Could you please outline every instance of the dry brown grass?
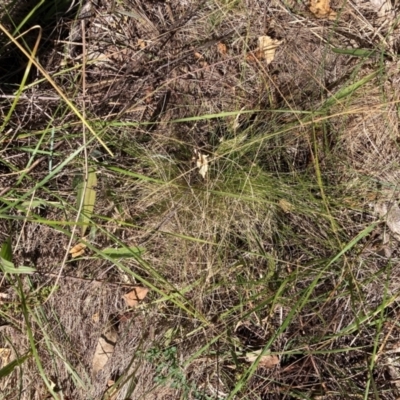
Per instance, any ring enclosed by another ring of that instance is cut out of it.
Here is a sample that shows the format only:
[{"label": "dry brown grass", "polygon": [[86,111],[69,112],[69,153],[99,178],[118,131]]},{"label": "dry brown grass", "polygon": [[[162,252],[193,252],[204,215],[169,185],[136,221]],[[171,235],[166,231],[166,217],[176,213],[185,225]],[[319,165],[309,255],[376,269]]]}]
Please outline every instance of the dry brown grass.
[{"label": "dry brown grass", "polygon": [[[7,275],[0,284],[5,300],[0,303],[0,348],[12,349],[11,361],[31,351],[29,358],[0,382],[3,399],[42,399],[50,396],[45,379],[54,383],[60,399],[101,399],[110,379],[120,388],[118,399],[290,399],[397,398],[398,350],[398,241],[388,234],[388,226],[372,212],[377,203],[398,201],[397,186],[399,151],[397,21],[379,18],[370,1],[331,2],[339,17],[334,22],[314,18],[305,2],[275,0],[146,2],[126,0],[76,7],[52,24],[40,13],[44,28],[39,60],[71,100],[75,102],[115,157],[111,158],[97,141],[92,140],[72,110],[60,103],[51,86],[33,73],[0,137],[0,242],[13,237],[13,264],[34,266],[38,273],[24,278]],[[76,178],[84,172],[86,163],[95,167],[98,176],[97,197],[85,255],[77,260],[66,258],[76,216]],[[5,44],[0,56],[0,71],[8,71],[0,81],[2,118],[10,109],[23,69],[20,53]],[[98,339],[109,322],[116,323],[119,335],[114,353],[98,377],[91,374],[92,360]],[[283,41],[270,65],[246,56],[256,49],[257,38],[267,34]],[[271,369],[249,365],[243,360],[246,352],[265,349],[279,356],[279,365]],[[121,296],[136,284],[152,287],[143,305],[129,311]],[[144,255],[112,261],[100,249],[123,246],[144,246]],[[53,169],[81,146],[87,148],[51,177],[48,152],[53,139],[58,148],[52,158]],[[210,157],[209,171],[205,180],[199,176],[193,156],[195,148]],[[376,56],[365,58],[335,52],[331,49],[377,49]],[[18,24],[27,15],[15,6],[11,14]],[[356,89],[357,83],[376,71],[376,75]],[[10,30],[12,25],[5,16],[2,23]],[[23,31],[38,21],[24,22]],[[10,69],[11,60],[22,67]]]}]

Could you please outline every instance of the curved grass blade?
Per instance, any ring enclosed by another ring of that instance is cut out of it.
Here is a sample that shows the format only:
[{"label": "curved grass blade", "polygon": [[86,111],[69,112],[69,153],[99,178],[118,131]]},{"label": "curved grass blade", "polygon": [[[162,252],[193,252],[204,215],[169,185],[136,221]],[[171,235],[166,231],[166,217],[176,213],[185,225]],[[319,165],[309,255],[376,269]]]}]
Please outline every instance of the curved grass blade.
[{"label": "curved grass blade", "polygon": [[13,275],[20,274],[29,274],[35,272],[36,270],[35,268],[23,266],[16,268],[13,263],[7,260],[2,257],[0,257],[0,270],[4,273],[8,273]]},{"label": "curved grass blade", "polygon": [[146,249],[142,247],[138,247],[134,246],[135,247],[130,247],[110,248],[106,248],[101,250],[101,253],[106,255],[112,258],[128,258],[143,254],[145,250]]},{"label": "curved grass blade", "polygon": [[11,237],[9,236],[6,241],[2,244],[0,252],[0,257],[5,260],[9,262],[12,262],[12,250]]}]

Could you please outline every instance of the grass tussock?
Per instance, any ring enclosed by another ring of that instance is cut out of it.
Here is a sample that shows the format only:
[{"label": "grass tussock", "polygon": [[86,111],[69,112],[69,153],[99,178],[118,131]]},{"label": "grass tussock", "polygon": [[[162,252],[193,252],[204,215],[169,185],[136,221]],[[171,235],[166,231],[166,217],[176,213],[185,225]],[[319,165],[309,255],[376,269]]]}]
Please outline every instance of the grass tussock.
[{"label": "grass tussock", "polygon": [[[146,2],[126,0],[79,3],[65,1],[35,2],[21,10],[12,0],[0,8],[0,144],[0,394],[5,399],[53,398],[58,399],[398,399],[398,327],[399,259],[396,208],[398,204],[398,24],[395,7],[386,2],[387,14],[370,2],[345,3],[330,1],[337,19],[316,19],[306,2],[282,1],[194,1]],[[257,55],[258,37],[267,35],[281,41],[270,64]],[[93,373],[94,358],[102,339],[112,348],[99,372]],[[149,288],[147,296],[131,306],[123,298],[137,286]],[[85,250],[76,257],[69,252],[79,242]],[[199,156],[203,164],[203,177],[199,172]]]}]

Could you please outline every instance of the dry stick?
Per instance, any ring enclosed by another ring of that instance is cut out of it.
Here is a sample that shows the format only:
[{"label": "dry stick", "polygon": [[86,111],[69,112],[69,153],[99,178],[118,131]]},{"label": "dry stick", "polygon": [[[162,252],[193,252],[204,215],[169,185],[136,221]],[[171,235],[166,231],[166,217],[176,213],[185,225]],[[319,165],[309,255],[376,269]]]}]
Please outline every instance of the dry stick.
[{"label": "dry stick", "polygon": [[[60,97],[52,96],[40,96],[42,95],[28,97],[27,95],[23,95],[19,96],[20,101],[21,100],[25,100],[30,101],[34,100],[53,101],[59,101],[60,99]],[[0,94],[0,99],[14,99],[18,96],[14,95],[8,95]]]},{"label": "dry stick", "polygon": [[8,187],[6,187],[1,191],[0,192],[0,197],[1,197],[12,189],[11,188],[9,185]]},{"label": "dry stick", "polygon": [[[83,102],[82,123],[83,121],[82,130],[83,145],[84,159],[84,185],[82,193],[86,192],[88,184],[88,157],[86,143],[87,145],[86,136],[86,129],[87,125],[83,122],[87,120],[85,118],[85,104],[86,80],[86,54],[85,25],[83,20],[81,21],[82,35],[82,50],[83,54],[82,61],[82,98]],[[62,274],[62,272],[65,267],[66,262],[68,258],[79,220],[84,204],[85,198],[82,194],[78,210],[67,247],[60,269],[55,282],[50,293],[45,302],[47,302],[55,291]]]},{"label": "dry stick", "polygon": [[[12,43],[19,48],[19,49],[28,59],[42,74],[46,79],[53,87],[75,114],[79,118],[83,124],[94,136],[98,141],[111,156],[114,157],[114,155],[107,146],[97,134],[77,108],[67,97],[51,77],[43,67],[34,59],[12,35],[8,32],[4,26],[0,22],[0,30],[10,39]],[[41,29],[40,25],[36,25],[30,29],[36,28]]]}]

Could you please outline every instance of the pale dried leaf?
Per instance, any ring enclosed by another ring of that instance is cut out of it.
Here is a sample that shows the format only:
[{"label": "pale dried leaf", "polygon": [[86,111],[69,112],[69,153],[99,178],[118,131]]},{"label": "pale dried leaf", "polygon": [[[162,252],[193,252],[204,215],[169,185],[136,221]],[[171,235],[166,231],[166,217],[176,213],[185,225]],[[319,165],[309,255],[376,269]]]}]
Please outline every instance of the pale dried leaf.
[{"label": "pale dried leaf", "polygon": [[135,287],[133,290],[123,296],[123,298],[128,306],[130,307],[134,307],[140,303],[146,296],[149,290],[149,289],[142,287]]},{"label": "pale dried leaf", "polygon": [[391,232],[396,235],[400,235],[400,209],[398,205],[396,204],[392,204],[394,205],[391,205],[388,211],[386,219],[386,223]]},{"label": "pale dried leaf", "polygon": [[391,204],[386,202],[384,203],[379,203],[375,205],[375,213],[380,217],[384,217],[386,220],[386,224],[389,229],[397,238],[400,234],[400,207],[396,204]]},{"label": "pale dried leaf", "polygon": [[11,354],[11,349],[5,348],[0,348],[0,361],[1,359],[0,368],[1,368],[7,365]]},{"label": "pale dried leaf", "polygon": [[285,213],[291,213],[289,212],[293,211],[294,207],[291,203],[284,199],[280,199],[278,203],[280,207],[284,212]]},{"label": "pale dried leaf", "polygon": [[10,298],[10,295],[9,295],[5,293],[0,292],[0,304],[4,303],[6,300]]},{"label": "pale dried leaf", "polygon": [[199,170],[199,174],[205,179],[206,175],[208,171],[208,156],[201,153],[202,152],[196,151],[197,156],[196,161],[196,165]]},{"label": "pale dried leaf", "polygon": [[118,333],[115,328],[115,327],[110,325],[99,338],[94,355],[92,363],[92,372],[93,376],[96,376],[98,372],[102,370],[112,355],[118,338]]},{"label": "pale dried leaf", "polygon": [[[258,365],[268,369],[270,369],[279,364],[279,360],[278,356],[274,355],[267,354],[262,356],[261,357]],[[263,350],[258,350],[258,351],[247,353],[245,359],[247,362],[252,363],[259,357],[262,351]]]},{"label": "pale dried leaf", "polygon": [[267,64],[269,64],[274,60],[275,56],[275,52],[277,48],[283,41],[281,40],[273,39],[269,36],[260,36],[258,39],[258,46],[259,50],[258,51],[262,53],[262,58],[266,60]]},{"label": "pale dried leaf", "polygon": [[398,391],[400,388],[400,377],[398,359],[396,358],[387,357],[386,363],[387,365],[387,371],[390,378],[393,384],[396,388]]},{"label": "pale dried leaf", "polygon": [[78,243],[70,249],[69,253],[71,254],[72,258],[75,258],[84,254],[86,246],[86,245],[82,243]]},{"label": "pale dried leaf", "polygon": [[330,0],[311,0],[309,9],[314,15],[317,18],[325,19],[326,18],[330,20],[335,20],[337,16],[337,13],[330,8]]},{"label": "pale dried leaf", "polygon": [[390,0],[370,0],[370,2],[380,18],[382,18],[390,16],[394,11],[392,3]]}]

